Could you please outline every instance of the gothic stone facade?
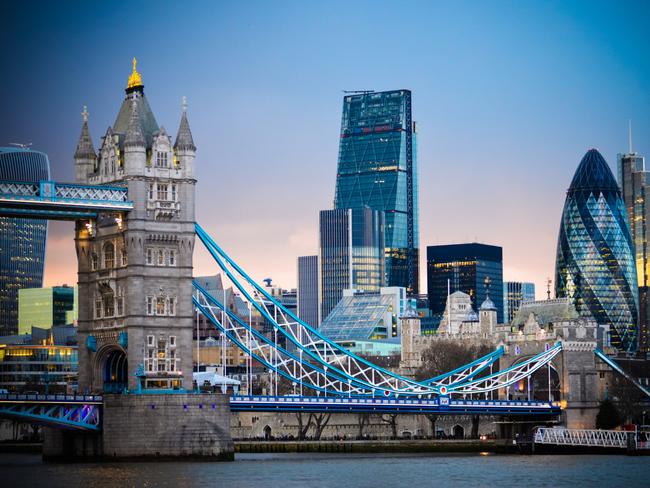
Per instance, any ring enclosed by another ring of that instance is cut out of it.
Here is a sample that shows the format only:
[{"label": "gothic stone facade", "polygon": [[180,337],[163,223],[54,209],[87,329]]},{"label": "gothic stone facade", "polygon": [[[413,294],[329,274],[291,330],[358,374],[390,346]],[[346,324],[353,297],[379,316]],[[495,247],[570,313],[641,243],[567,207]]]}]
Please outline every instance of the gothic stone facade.
[{"label": "gothic stone facade", "polygon": [[108,128],[96,154],[88,129],[86,110],[80,139],[75,155],[76,176],[79,183],[127,187],[134,209],[126,214],[100,213],[95,221],[77,221],[75,238],[78,258],[79,314],[79,391],[121,391],[126,387],[132,391],[138,388],[192,388],[192,352],[193,306],[191,301],[195,211],[194,145],[185,110],[185,102],[175,145],[164,128],[158,126],[144,94],[144,87],[134,66],[119,114],[113,126]]}]

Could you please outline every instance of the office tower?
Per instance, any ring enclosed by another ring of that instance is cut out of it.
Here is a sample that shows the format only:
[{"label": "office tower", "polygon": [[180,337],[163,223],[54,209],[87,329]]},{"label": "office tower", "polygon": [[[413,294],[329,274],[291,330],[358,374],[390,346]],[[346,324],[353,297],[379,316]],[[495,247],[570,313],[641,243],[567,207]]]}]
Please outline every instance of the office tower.
[{"label": "office tower", "polygon": [[502,251],[501,247],[477,243],[427,246],[427,276],[429,303],[432,313],[439,316],[444,313],[448,294],[457,291],[462,291],[471,297],[473,307],[476,312],[487,297],[488,293],[497,308],[497,319],[499,323],[503,323],[504,314],[503,309],[503,270]]},{"label": "office tower", "polygon": [[297,278],[297,309],[299,318],[311,326],[316,328],[319,324],[318,317],[318,255],[304,256],[298,257],[297,262],[298,275]]},{"label": "office tower", "polygon": [[618,185],[607,163],[596,149],[590,149],[579,164],[567,193],[563,211],[558,240],[555,278],[556,298],[570,297],[580,315],[593,319],[602,327],[609,330],[609,340],[611,345],[623,351],[633,351],[637,349],[638,329],[638,287],[633,244],[626,210]]},{"label": "office tower", "polygon": [[[18,290],[25,288],[39,288],[43,286],[43,279],[47,230],[47,220],[37,219],[0,217],[0,336],[16,334],[18,330]],[[0,147],[0,183],[27,181],[36,182],[50,179],[49,159],[45,153],[20,148]]]},{"label": "office tower", "polygon": [[648,326],[650,322],[650,300],[648,295],[650,291],[650,251],[646,226],[650,216],[650,198],[645,197],[650,181],[649,173],[645,168],[645,158],[632,150],[631,129],[630,130],[629,146],[627,154],[618,154],[618,181],[628,216],[632,240],[634,244],[636,268],[638,282],[639,304],[639,351],[648,353]]},{"label": "office tower", "polygon": [[68,312],[72,312],[74,308],[76,291],[74,287],[64,286],[57,286],[53,287],[25,289],[19,290],[19,323],[19,334],[25,334],[30,333],[33,326],[48,329],[53,326],[64,325],[70,323],[77,318],[71,316]]},{"label": "office tower", "polygon": [[368,207],[385,212],[385,269],[387,286],[405,286],[409,295],[417,295],[419,288],[418,264],[419,258],[418,213],[418,192],[415,125],[411,113],[411,93],[408,89],[384,92],[366,92],[344,96],[335,197],[335,209]]},{"label": "office tower", "polygon": [[384,245],[384,213],[366,207],[358,209],[345,209],[325,210],[320,212],[319,279],[320,288],[319,307],[319,324],[323,321],[342,298],[344,289],[355,289],[370,292],[378,292],[385,282]]},{"label": "office tower", "polygon": [[535,287],[534,283],[526,282],[517,282],[509,281],[503,283],[504,316],[504,323],[510,323],[514,318],[516,313],[523,302],[535,301]]}]

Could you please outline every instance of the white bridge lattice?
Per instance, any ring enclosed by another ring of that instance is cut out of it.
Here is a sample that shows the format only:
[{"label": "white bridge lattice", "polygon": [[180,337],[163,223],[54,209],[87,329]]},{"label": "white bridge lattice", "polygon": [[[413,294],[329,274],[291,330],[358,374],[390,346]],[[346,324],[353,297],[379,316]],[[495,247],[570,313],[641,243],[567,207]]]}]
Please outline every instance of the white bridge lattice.
[{"label": "white bridge lattice", "polygon": [[539,428],[536,432],[534,438],[534,442],[538,444],[564,445],[571,446],[599,447],[628,448],[628,435],[636,436],[635,432],[604,430],[588,430],[557,428]]}]

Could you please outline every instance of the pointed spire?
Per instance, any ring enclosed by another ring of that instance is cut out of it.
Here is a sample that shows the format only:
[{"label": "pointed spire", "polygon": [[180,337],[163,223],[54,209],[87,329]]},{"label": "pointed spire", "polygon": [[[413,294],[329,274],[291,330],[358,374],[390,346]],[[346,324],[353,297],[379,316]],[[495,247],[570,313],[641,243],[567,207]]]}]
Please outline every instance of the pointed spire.
[{"label": "pointed spire", "polygon": [[125,147],[145,147],[146,143],[141,124],[137,104],[137,99],[133,99],[130,119],[125,138]]},{"label": "pointed spire", "polygon": [[90,133],[88,127],[88,118],[89,114],[85,105],[81,114],[83,122],[80,137],[74,155],[75,159],[96,159],[96,155]]},{"label": "pointed spire", "polygon": [[628,154],[633,154],[632,137],[632,123],[631,118],[628,122],[628,141],[629,149]]},{"label": "pointed spire", "polygon": [[176,141],[174,145],[174,149],[195,151],[196,147],[194,144],[186,112],[187,110],[187,106],[186,97],[183,97],[182,106],[182,115],[181,120],[178,131]]}]

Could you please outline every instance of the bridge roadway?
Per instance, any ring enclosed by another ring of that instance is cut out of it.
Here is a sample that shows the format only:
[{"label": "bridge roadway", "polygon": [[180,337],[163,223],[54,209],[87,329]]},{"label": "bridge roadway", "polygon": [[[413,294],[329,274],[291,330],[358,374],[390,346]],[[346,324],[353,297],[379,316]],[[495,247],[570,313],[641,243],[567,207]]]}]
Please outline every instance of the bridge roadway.
[{"label": "bridge roadway", "polygon": [[[550,416],[559,415],[561,410],[558,404],[538,401],[475,400],[452,399],[445,397],[418,399],[413,398],[329,397],[273,396],[258,396],[234,395],[230,397],[231,412],[304,412],[418,414],[435,413],[444,415],[465,414],[520,415]],[[103,405],[103,397],[98,395],[49,395],[27,394],[1,394],[0,399],[0,417],[9,418],[67,429],[94,431],[101,431],[101,409]]]}]

